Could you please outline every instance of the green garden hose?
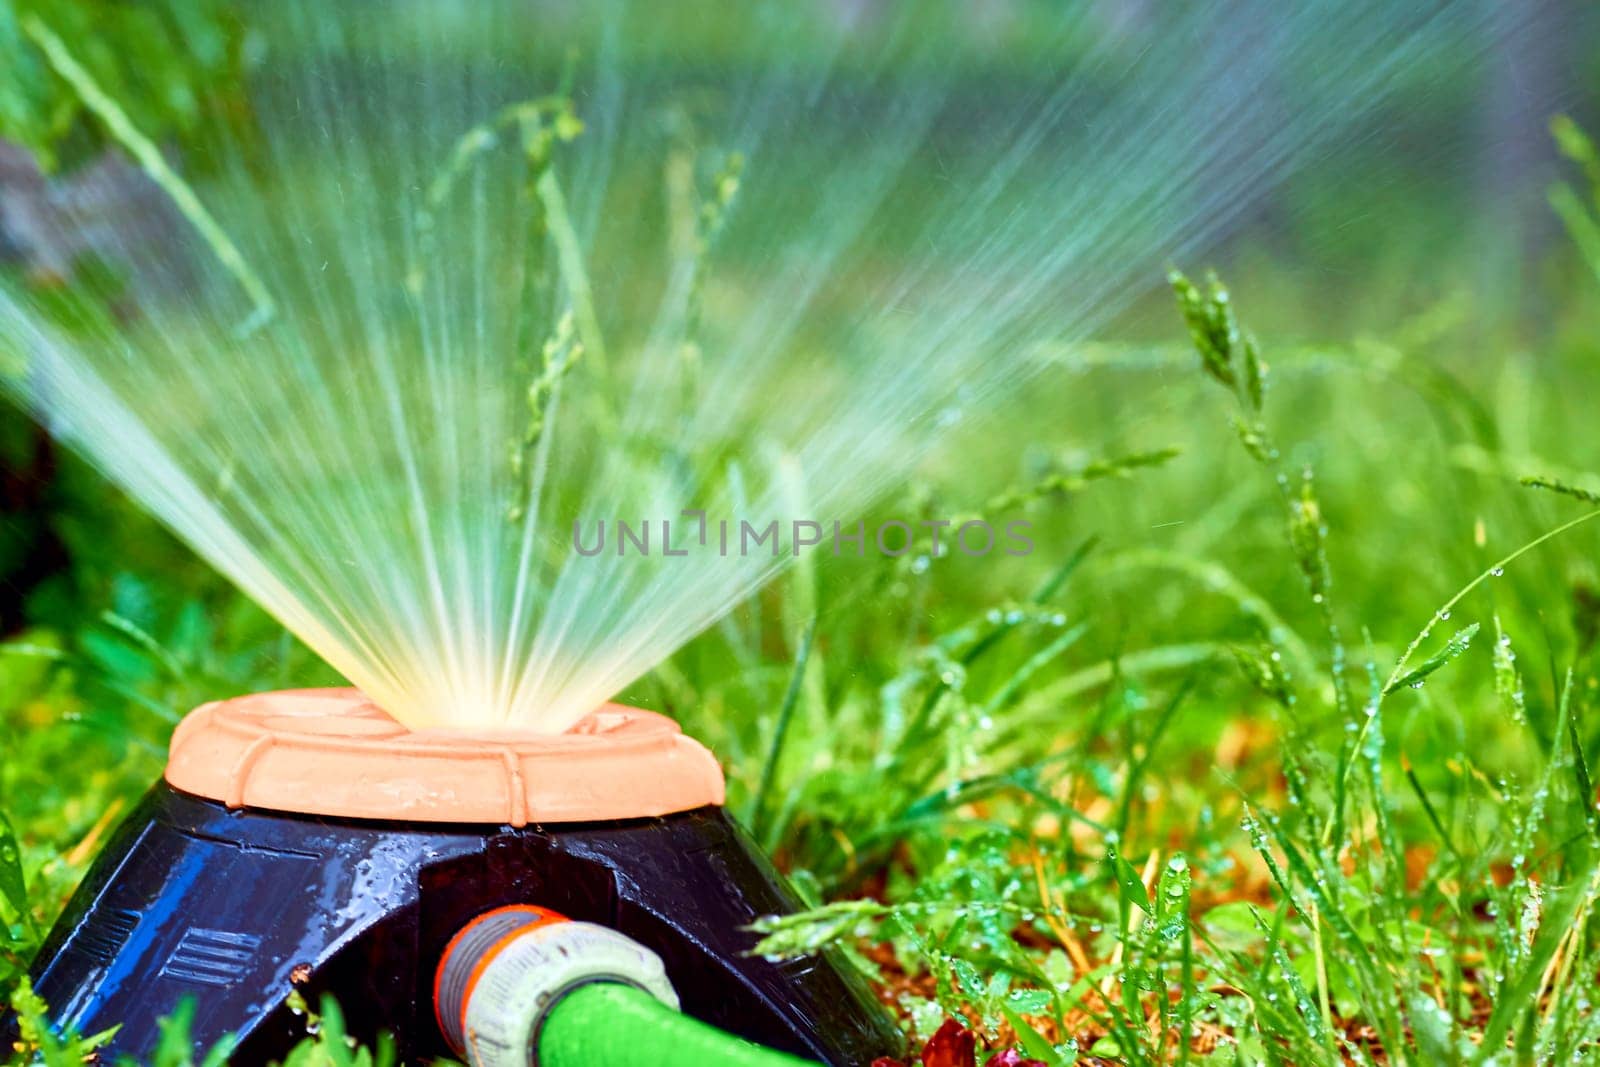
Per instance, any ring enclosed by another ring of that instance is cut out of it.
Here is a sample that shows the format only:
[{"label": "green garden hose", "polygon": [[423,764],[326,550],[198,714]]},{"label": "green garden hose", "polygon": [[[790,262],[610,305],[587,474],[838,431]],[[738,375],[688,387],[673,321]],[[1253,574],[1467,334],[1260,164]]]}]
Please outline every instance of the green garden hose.
[{"label": "green garden hose", "polygon": [[474,1067],[774,1067],[797,1067],[812,1062],[756,1045],[677,1012],[679,1001],[659,956],[609,926],[574,921],[540,906],[524,904],[497,908],[481,914],[460,930],[445,950],[435,977],[434,998],[440,1028],[450,1045]]},{"label": "green garden hose", "polygon": [[558,1000],[545,1018],[539,1038],[537,1063],[544,1067],[635,1067],[646,1062],[659,1067],[798,1067],[812,1062],[756,1045],[672,1010],[650,994],[630,985],[613,982],[597,982],[579,987]]}]

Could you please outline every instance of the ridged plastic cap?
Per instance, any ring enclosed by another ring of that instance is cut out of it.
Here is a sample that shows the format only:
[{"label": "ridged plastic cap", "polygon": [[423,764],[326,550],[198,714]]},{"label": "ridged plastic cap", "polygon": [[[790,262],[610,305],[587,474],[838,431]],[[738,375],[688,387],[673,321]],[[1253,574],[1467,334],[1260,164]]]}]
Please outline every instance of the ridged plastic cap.
[{"label": "ridged plastic cap", "polygon": [[591,822],[663,815],[724,802],[724,778],[714,757],[665,716],[616,704],[603,705],[562,735],[507,730],[490,734],[408,730],[355,689],[306,689],[256,694],[200,706],[179,723],[171,742],[165,780],[177,790],[238,807],[331,817],[424,822],[506,824]]}]

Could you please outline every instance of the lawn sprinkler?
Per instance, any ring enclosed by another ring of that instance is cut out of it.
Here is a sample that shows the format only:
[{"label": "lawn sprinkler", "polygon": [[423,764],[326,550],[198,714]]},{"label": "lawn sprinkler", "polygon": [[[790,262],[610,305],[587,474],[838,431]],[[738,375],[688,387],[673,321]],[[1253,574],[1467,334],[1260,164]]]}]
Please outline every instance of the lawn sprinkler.
[{"label": "lawn sprinkler", "polygon": [[302,1004],[336,996],[353,1034],[370,1040],[388,1030],[408,1063],[452,1056],[485,1067],[796,1063],[787,1053],[835,1065],[862,1064],[900,1050],[900,1034],[860,977],[828,953],[774,961],[751,954],[753,920],[799,907],[786,883],[723,808],[724,779],[713,756],[662,715],[608,703],[564,733],[410,731],[351,688],[264,693],[203,705],[174,732],[166,773],[111,838],[49,937],[35,965],[34,982],[61,1026],[88,1033],[119,1025],[108,1052],[143,1057],[157,1045],[159,1018],[192,997],[197,1050],[234,1035],[233,1063],[262,1064],[280,1057],[306,1034]]}]

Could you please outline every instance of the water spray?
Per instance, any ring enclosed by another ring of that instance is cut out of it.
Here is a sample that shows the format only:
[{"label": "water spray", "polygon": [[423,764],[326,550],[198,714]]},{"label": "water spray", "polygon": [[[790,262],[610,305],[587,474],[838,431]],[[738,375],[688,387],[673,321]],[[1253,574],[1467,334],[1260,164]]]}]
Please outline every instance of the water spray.
[{"label": "water spray", "polygon": [[[1464,27],[1466,4],[1323,0],[1293,6],[1238,0],[1124,24],[1098,8],[960,33],[936,22],[941,5],[889,5],[874,19],[824,5],[401,3],[383,8],[295,1],[258,8],[264,64],[251,77],[249,120],[196,131],[192,174],[150,142],[43,19],[23,27],[45,61],[171,208],[170,240],[66,212],[59,225],[95,263],[66,302],[0,288],[0,384],[357,687],[249,695],[196,709],[175,732],[163,779],[112,837],[36,960],[36,983],[62,1027],[117,1029],[111,1052],[148,1053],[163,1013],[193,995],[197,1047],[235,1034],[238,1062],[268,1062],[304,1035],[297,1005],[332,993],[360,1034],[392,1031],[405,1057],[461,1056],[476,1064],[763,1063],[787,1053],[842,1066],[897,1051],[896,1030],[857,974],[827,954],[780,961],[751,956],[751,922],[799,903],[723,807],[723,775],[711,755],[661,715],[606,703],[798,557],[798,537],[775,538],[771,553],[726,554],[704,541],[675,556],[572,552],[570,530],[698,514],[794,529],[797,517],[854,520],[944,438],[984,417],[1158,278],[1163,262],[1217,237],[1315,143],[1364,112],[1394,74]],[[707,40],[740,39],[749,55],[701,64],[667,46],[700,25]],[[1011,49],[1049,74],[1019,87]],[[1285,96],[1281,69],[1303,72],[1299,95]]]}]

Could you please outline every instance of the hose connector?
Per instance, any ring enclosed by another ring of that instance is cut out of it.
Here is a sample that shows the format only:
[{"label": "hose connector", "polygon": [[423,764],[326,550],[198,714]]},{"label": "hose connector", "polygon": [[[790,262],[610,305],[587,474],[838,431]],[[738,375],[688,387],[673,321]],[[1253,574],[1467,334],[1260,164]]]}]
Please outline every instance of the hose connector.
[{"label": "hose connector", "polygon": [[639,989],[673,1012],[679,1004],[659,956],[624,935],[604,926],[570,920],[555,912],[532,905],[515,905],[486,912],[463,927],[444,950],[435,978],[434,999],[439,1026],[451,1047],[476,1067],[539,1067],[539,1033],[550,1010],[568,993],[581,986],[597,982],[617,983]]}]

